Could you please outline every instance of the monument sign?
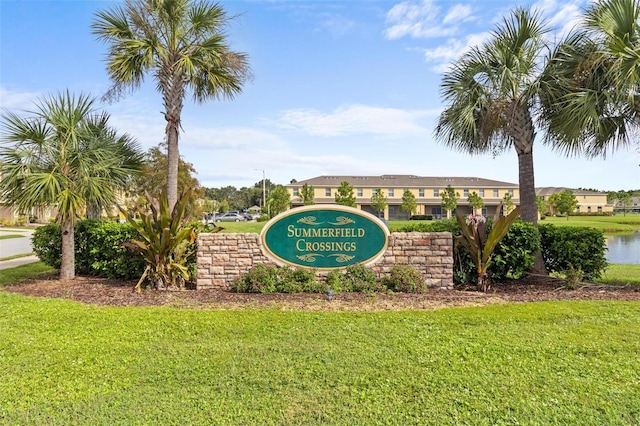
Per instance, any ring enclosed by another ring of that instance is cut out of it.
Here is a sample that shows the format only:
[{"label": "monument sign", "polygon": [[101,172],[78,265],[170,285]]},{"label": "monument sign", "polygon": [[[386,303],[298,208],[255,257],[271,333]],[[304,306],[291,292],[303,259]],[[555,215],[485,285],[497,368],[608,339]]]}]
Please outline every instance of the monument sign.
[{"label": "monument sign", "polygon": [[385,223],[370,213],[354,208],[337,205],[312,205],[288,210],[271,219],[264,227],[261,233],[262,246],[264,254],[278,264],[314,269],[336,269],[359,263],[371,264],[384,254],[388,244],[389,232]]}]

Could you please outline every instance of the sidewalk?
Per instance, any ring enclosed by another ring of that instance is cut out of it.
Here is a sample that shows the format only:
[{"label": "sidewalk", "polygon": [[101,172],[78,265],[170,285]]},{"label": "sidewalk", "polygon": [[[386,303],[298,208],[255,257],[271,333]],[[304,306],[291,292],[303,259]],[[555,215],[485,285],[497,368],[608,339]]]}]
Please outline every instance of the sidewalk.
[{"label": "sidewalk", "polygon": [[0,270],[12,268],[26,264],[33,263],[39,261],[38,257],[34,255],[23,257],[3,261],[0,261]]}]

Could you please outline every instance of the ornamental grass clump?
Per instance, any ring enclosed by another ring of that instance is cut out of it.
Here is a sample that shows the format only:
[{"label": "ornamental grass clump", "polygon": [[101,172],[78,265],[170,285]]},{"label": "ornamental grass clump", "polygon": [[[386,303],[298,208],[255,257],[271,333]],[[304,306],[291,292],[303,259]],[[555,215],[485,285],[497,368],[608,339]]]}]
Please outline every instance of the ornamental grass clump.
[{"label": "ornamental grass clump", "polygon": [[519,207],[517,207],[506,216],[500,215],[501,205],[497,208],[492,224],[491,231],[487,232],[487,221],[484,216],[472,214],[465,219],[458,211],[456,218],[461,230],[461,235],[456,236],[456,250],[463,246],[469,253],[476,267],[477,275],[478,278],[477,283],[478,289],[484,292],[488,291],[490,287],[490,278],[487,272],[492,260],[492,255],[495,248],[508,232],[511,225],[519,215]]}]

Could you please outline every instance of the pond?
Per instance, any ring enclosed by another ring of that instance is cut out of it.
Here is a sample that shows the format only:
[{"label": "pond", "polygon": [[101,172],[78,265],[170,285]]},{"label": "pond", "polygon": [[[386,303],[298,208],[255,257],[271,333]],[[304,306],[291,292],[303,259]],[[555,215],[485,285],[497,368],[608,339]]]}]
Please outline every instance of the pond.
[{"label": "pond", "polygon": [[606,258],[610,263],[631,264],[640,264],[640,231],[629,235],[608,235],[604,237],[608,248],[606,252]]}]

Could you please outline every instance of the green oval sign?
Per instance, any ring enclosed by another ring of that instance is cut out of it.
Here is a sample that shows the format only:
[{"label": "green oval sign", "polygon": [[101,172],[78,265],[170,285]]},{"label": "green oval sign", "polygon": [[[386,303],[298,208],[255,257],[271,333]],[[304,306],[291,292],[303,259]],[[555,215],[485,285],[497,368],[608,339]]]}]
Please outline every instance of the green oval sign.
[{"label": "green oval sign", "polygon": [[273,218],[266,224],[261,233],[261,238],[265,255],[278,263],[313,269],[331,269],[340,268],[359,263],[370,264],[379,258],[387,248],[389,232],[385,223],[371,214],[355,208],[335,205],[312,205],[289,210]]}]

